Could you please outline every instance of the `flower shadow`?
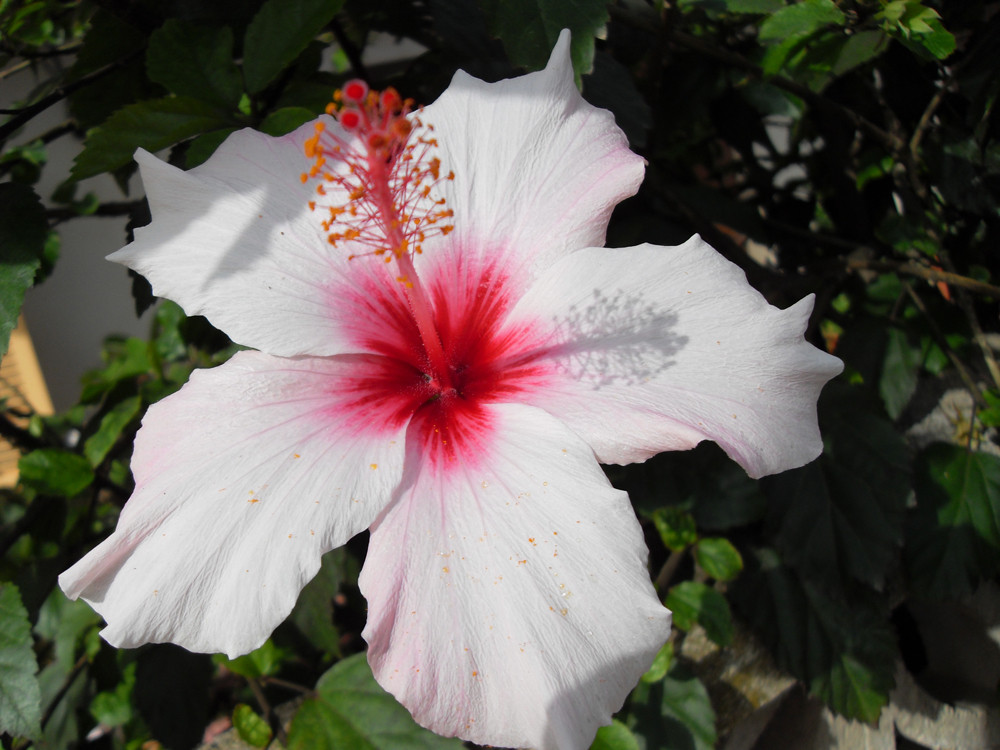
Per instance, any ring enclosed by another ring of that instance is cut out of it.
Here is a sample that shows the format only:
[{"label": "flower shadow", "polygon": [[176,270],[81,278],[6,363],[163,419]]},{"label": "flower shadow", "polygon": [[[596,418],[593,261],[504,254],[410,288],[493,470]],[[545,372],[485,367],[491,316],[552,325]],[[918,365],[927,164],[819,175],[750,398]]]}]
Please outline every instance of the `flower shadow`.
[{"label": "flower shadow", "polygon": [[611,293],[595,288],[588,303],[571,305],[565,315],[552,317],[554,343],[539,356],[553,360],[560,371],[595,390],[613,386],[632,386],[648,381],[676,364],[676,355],[688,344],[688,337],[675,332],[678,320],[677,313],[656,307],[642,294],[618,290]]}]

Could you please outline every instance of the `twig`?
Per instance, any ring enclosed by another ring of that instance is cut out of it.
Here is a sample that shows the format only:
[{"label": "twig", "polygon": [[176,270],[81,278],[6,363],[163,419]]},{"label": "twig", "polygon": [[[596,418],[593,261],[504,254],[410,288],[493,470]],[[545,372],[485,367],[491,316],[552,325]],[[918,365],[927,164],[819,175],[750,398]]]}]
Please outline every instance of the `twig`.
[{"label": "twig", "polygon": [[29,67],[37,60],[76,53],[82,45],[76,42],[69,42],[52,50],[33,52],[15,50],[8,45],[0,43],[0,49],[11,56],[23,58],[22,61],[10,67],[0,71],[0,81]]},{"label": "twig", "polygon": [[[980,324],[972,302],[964,288],[960,287],[956,289],[957,301],[964,314],[973,333],[973,339],[980,351],[995,386],[1000,388],[1000,368],[992,348],[987,340]],[[943,244],[939,242],[938,256],[946,270],[954,272],[955,267],[951,259],[950,253],[944,248]]]},{"label": "twig", "polygon": [[[692,51],[746,71],[755,77],[766,81],[795,95],[815,107],[835,114],[849,121],[853,126],[866,132],[878,140],[892,152],[897,153],[904,149],[904,141],[863,117],[853,110],[830,99],[796,82],[781,76],[765,76],[762,67],[733,51],[719,48],[695,36],[673,29],[667,29],[666,36],[668,40]],[[645,31],[649,30],[648,24],[643,20],[634,18],[631,13],[611,4],[609,11],[613,17]]]},{"label": "twig", "polygon": [[36,115],[82,88],[94,82],[129,63],[133,59],[143,52],[143,48],[139,48],[121,59],[89,73],[76,80],[59,87],[50,94],[33,104],[18,110],[10,120],[0,126],[0,144],[12,134]]},{"label": "twig", "polygon": [[1000,287],[955,273],[920,265],[912,262],[899,262],[887,260],[877,260],[855,257],[849,257],[842,260],[848,270],[865,270],[895,272],[918,277],[934,282],[941,282],[1000,300]]},{"label": "twig", "polygon": [[949,81],[941,85],[930,99],[915,128],[908,144],[907,155],[907,168],[913,190],[924,204],[931,204],[931,195],[919,175],[919,146],[929,126],[932,116],[941,103],[945,93],[950,84],[951,78]]},{"label": "twig", "polygon": [[307,695],[311,695],[315,692],[314,689],[289,681],[279,678],[270,676],[266,676],[261,679],[266,684],[270,684]]},{"label": "twig", "polygon": [[44,728],[52,716],[59,703],[69,690],[77,677],[81,673],[88,662],[87,655],[83,654],[78,659],[70,673],[66,678],[60,688],[46,708],[46,710],[41,719],[41,727]]},{"label": "twig", "polygon": [[983,407],[988,406],[981,391],[965,365],[949,345],[945,336],[930,313],[923,301],[910,284],[904,282],[903,288],[913,302],[915,306],[927,321],[931,334],[937,344],[955,367],[960,377],[972,396],[975,403]]},{"label": "twig", "polygon": [[262,688],[258,681],[252,678],[248,678],[247,682],[268,722],[274,729],[276,737],[283,747],[287,745],[287,736],[281,721],[277,716],[267,700]]},{"label": "twig", "polygon": [[46,217],[50,220],[57,223],[78,218],[84,218],[89,216],[110,217],[128,215],[143,201],[130,201],[126,202],[112,202],[102,203],[91,213],[80,213],[71,207],[64,207],[46,209]]},{"label": "twig", "polygon": [[330,27],[338,44],[343,50],[349,61],[354,75],[358,78],[369,81],[369,74],[362,60],[360,51],[348,37],[343,27],[336,18],[331,22]]},{"label": "twig", "polygon": [[654,586],[657,591],[662,591],[669,583],[683,559],[685,554],[684,550],[679,551],[675,550],[670,553],[667,560],[661,568],[654,582]]}]

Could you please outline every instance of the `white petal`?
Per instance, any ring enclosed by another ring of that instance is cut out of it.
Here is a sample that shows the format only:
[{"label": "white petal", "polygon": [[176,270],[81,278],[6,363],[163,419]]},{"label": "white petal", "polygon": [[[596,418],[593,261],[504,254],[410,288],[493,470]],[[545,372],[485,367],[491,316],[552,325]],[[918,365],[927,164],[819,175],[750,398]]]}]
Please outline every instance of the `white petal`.
[{"label": "white petal", "polygon": [[308,203],[315,198],[315,183],[302,184],[299,176],[311,166],[304,153],[304,141],[315,132],[312,122],[278,139],[245,129],[231,135],[206,163],[185,173],[140,149],[137,155],[153,218],[152,224],[136,230],[136,241],[108,257],[147,277],[155,294],[177,301],[189,315],[202,314],[238,343],[277,355],[324,355],[361,350],[348,342],[349,330],[340,325],[353,314],[338,302],[341,292],[337,285],[347,271],[347,252],[330,247],[320,224],[321,216],[309,210]]},{"label": "white petal", "polygon": [[255,352],[242,352],[217,369],[196,371],[181,391],[150,407],[137,438],[132,464],[137,486],[113,535],[60,577],[60,585],[69,597],[86,599],[108,621],[103,636],[116,647],[132,647],[148,642],[174,642],[192,651],[225,652],[234,657],[258,647],[291,610],[300,590],[318,571],[321,555],[370,525],[390,496],[402,473],[405,421],[395,417],[395,405],[372,399],[368,384],[380,371],[379,357],[277,359]]},{"label": "white petal", "polygon": [[[497,83],[484,83],[460,71],[438,100],[424,109],[420,119],[434,126],[444,171],[453,170],[455,177],[444,197],[454,212],[455,231],[447,238],[464,253],[503,254],[507,274],[528,281],[564,254],[582,247],[603,245],[608,221],[615,204],[635,193],[643,177],[644,161],[628,149],[627,140],[610,113],[587,104],[575,87],[569,52],[569,32],[564,30],[545,70]],[[436,245],[425,257],[430,262],[438,250]]]},{"label": "white petal", "polygon": [[816,402],[823,384],[842,370],[842,362],[807,343],[803,337],[812,307],[811,296],[783,311],[769,305],[746,281],[744,273],[696,236],[680,247],[643,246],[621,249],[589,248],[574,254],[553,267],[519,302],[510,315],[513,328],[525,320],[549,327],[551,346],[532,354],[537,362],[552,364],[562,375],[527,395],[528,400],[550,411],[590,443],[602,463],[626,463],[643,460],[662,451],[689,449],[705,438],[715,441],[754,478],[803,465],[819,455],[822,445],[816,420]]},{"label": "white petal", "polygon": [[485,406],[492,431],[485,441],[489,454],[430,471],[418,419],[407,434],[407,462],[400,497],[374,525],[360,586],[369,603],[369,620],[363,635],[369,643],[369,660],[380,683],[409,709],[417,721],[436,732],[503,747],[586,748],[600,725],[607,724],[669,634],[669,612],[661,606],[650,583],[642,534],[626,495],[610,487],[588,447],[550,415],[532,407],[508,404]]}]

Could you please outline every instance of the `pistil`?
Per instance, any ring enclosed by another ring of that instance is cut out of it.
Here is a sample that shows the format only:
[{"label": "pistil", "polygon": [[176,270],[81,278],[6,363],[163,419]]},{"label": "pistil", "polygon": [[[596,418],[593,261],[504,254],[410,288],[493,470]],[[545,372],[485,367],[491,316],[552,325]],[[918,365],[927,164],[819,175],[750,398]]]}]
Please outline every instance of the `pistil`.
[{"label": "pistil", "polygon": [[[431,195],[439,183],[454,179],[454,174],[440,175],[440,160],[431,155],[436,144],[432,126],[424,126],[412,109],[412,100],[402,100],[393,89],[373,93],[362,81],[351,81],[335,93],[334,102],[326,109],[349,134],[345,138],[317,122],[316,135],[305,142],[305,154],[315,160],[314,165],[301,179],[322,178],[317,188],[318,200],[310,203],[310,209],[327,208],[328,218],[321,222],[333,247],[349,242],[352,250],[368,247],[364,252],[352,252],[350,259],[373,256],[396,265],[396,280],[401,283],[420,336],[427,359],[428,374],[442,395],[454,391],[452,373],[434,319],[431,301],[416,272],[413,256],[422,252],[422,243],[430,236],[448,234],[454,227],[443,222],[454,213]],[[324,205],[332,194],[347,194],[347,201],[340,205]],[[331,184],[342,191],[327,190]]]}]

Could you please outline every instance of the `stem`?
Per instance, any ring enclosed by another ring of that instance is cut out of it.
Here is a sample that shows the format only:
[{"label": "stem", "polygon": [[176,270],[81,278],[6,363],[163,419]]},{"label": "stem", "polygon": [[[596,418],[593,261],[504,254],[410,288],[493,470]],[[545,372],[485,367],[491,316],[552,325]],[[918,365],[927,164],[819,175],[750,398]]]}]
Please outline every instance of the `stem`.
[{"label": "stem", "polygon": [[955,273],[924,266],[911,262],[901,262],[850,257],[843,260],[847,270],[866,270],[896,272],[925,279],[934,282],[941,282],[962,288],[1000,300],[1000,287]]},{"label": "stem", "polygon": [[388,251],[395,255],[400,278],[403,285],[409,306],[414,316],[431,368],[441,389],[446,390],[452,387],[450,369],[433,318],[429,298],[420,281],[406,246],[406,240],[401,229],[400,218],[393,202],[385,163],[369,158],[369,167],[376,205],[383,222],[386,238],[389,244]]},{"label": "stem", "polygon": [[982,406],[987,405],[981,391],[966,366],[948,344],[947,339],[936,323],[923,301],[909,283],[904,283],[903,288],[926,320],[932,336],[937,344],[955,367],[960,377],[972,396],[975,403]]},{"label": "stem", "polygon": [[673,550],[664,564],[658,573],[654,582],[654,586],[657,591],[662,591],[666,588],[676,571],[685,556],[686,550]]},{"label": "stem", "polygon": [[65,98],[74,92],[98,80],[108,74],[122,67],[144,52],[144,48],[135,51],[123,58],[90,73],[72,82],[59,87],[50,94],[37,102],[21,109],[8,121],[0,125],[0,144],[36,115]]},{"label": "stem", "polygon": [[256,679],[248,678],[247,682],[268,722],[274,730],[276,739],[283,746],[287,745],[287,736],[283,724],[274,711],[267,700],[262,688]]}]

